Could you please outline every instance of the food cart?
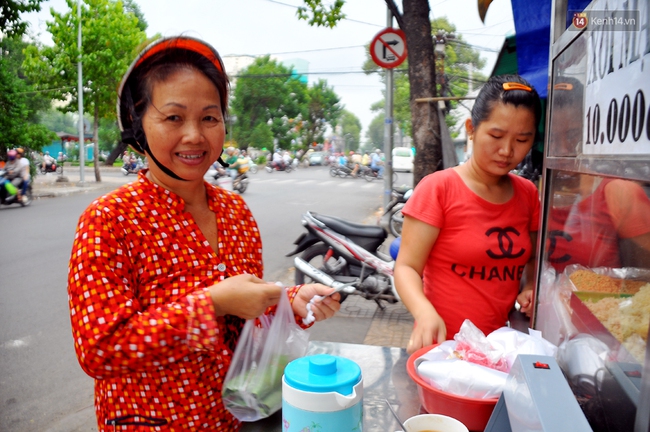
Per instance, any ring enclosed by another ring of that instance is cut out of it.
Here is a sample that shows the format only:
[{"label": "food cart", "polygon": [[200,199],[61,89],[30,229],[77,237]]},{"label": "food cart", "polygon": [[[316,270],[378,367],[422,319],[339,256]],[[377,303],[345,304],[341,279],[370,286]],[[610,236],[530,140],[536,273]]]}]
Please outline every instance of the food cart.
[{"label": "food cart", "polygon": [[545,338],[561,347],[559,362],[581,408],[594,431],[648,431],[650,420],[650,352],[647,346],[650,305],[650,152],[650,1],[593,0],[584,11],[568,11],[569,0],[553,0],[548,97],[542,191],[542,222],[539,233],[536,308],[532,320],[533,327],[542,331]]},{"label": "food cart", "polygon": [[[542,217],[537,248],[538,258],[535,308],[531,321],[514,327],[524,330],[529,326],[541,331],[544,337],[560,347],[558,363],[590,427],[597,432],[650,432],[650,349],[647,343],[650,321],[650,205],[650,2],[646,0],[594,0],[584,10],[572,11],[569,0],[553,0],[549,62],[548,115],[546,119],[543,178],[540,187],[542,195]],[[326,352],[353,359],[362,366],[367,395],[364,405],[364,429],[393,431],[398,428],[383,403],[385,399],[398,408],[403,419],[421,411],[414,383],[404,374],[407,357],[404,349],[312,342],[309,354]],[[244,427],[246,431],[281,430],[279,412],[270,418]],[[507,405],[500,400],[489,424],[490,430],[508,431],[511,424],[502,425],[495,420],[506,418]],[[548,386],[544,389],[547,397],[554,398]]]}]

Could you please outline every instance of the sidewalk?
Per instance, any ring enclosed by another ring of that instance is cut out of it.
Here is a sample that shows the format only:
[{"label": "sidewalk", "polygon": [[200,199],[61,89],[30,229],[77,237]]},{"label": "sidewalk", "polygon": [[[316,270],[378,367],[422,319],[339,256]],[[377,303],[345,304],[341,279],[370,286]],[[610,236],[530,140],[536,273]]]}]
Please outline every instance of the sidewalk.
[{"label": "sidewalk", "polygon": [[136,177],[132,175],[119,177],[105,176],[101,174],[109,172],[120,173],[120,167],[108,167],[100,166],[101,183],[95,180],[94,167],[86,167],[84,171],[84,182],[80,184],[80,168],[65,166],[62,174],[55,173],[39,174],[33,178],[33,194],[34,198],[40,198],[62,196],[77,193],[84,193],[100,191],[106,189],[113,189],[119,185],[132,181]]}]

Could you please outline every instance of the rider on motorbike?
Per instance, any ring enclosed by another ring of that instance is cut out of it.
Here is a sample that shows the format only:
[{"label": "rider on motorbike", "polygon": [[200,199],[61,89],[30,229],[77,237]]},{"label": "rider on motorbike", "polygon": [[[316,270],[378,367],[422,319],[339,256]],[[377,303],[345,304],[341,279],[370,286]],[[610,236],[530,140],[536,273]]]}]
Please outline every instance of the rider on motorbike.
[{"label": "rider on motorbike", "polygon": [[28,187],[30,183],[31,179],[30,167],[30,163],[28,159],[24,157],[24,149],[20,147],[16,149],[17,159],[21,167],[21,175],[23,180],[21,189],[18,198],[21,199],[21,197],[26,195]]},{"label": "rider on motorbike", "polygon": [[282,155],[279,148],[274,152],[272,159],[272,161],[273,165],[279,169],[283,169],[284,167],[284,163]]},{"label": "rider on motorbike", "polygon": [[42,167],[42,171],[43,173],[47,172],[48,168],[51,168],[52,164],[56,161],[55,160],[51,155],[50,157],[49,151],[46,151],[43,157]]},{"label": "rider on motorbike", "polygon": [[29,169],[18,157],[18,152],[12,149],[7,152],[8,161],[5,165],[5,169],[7,173],[7,181],[11,182],[13,186],[17,189],[16,193],[18,201],[22,201],[22,187],[25,182],[29,180]]},{"label": "rider on motorbike", "polygon": [[380,150],[376,148],[375,153],[372,154],[371,159],[371,163],[370,168],[371,166],[372,171],[377,173],[379,177],[383,176],[384,169],[383,162],[381,159],[380,152]]}]

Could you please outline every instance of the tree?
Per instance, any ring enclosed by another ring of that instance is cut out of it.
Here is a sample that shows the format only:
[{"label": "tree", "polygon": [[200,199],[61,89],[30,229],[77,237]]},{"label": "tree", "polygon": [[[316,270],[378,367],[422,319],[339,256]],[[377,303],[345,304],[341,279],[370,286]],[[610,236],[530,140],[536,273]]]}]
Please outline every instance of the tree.
[{"label": "tree", "polygon": [[308,89],[308,108],[305,127],[302,130],[302,136],[304,144],[309,144],[314,142],[323,143],[324,135],[328,125],[335,123],[341,114],[340,100],[332,88],[328,86],[326,80],[321,79]]},{"label": "tree", "polygon": [[0,43],[0,49],[2,53],[0,57],[0,151],[3,155],[8,148],[20,146],[35,150],[39,150],[57,137],[44,126],[38,124],[38,111],[47,108],[50,101],[40,93],[35,91],[30,82],[26,77],[21,67],[23,60],[23,50],[28,44],[22,41],[18,36],[4,38]]},{"label": "tree", "polygon": [[258,58],[238,76],[231,105],[231,111],[237,118],[234,132],[235,140],[241,149],[252,145],[259,147],[270,147],[277,146],[283,149],[294,147],[305,148],[314,142],[323,143],[325,130],[337,121],[341,110],[339,103],[340,99],[325,80],[320,80],[310,87],[305,83],[288,67],[267,56]]},{"label": "tree", "polygon": [[[146,35],[138,26],[139,20],[133,13],[126,10],[121,2],[113,0],[85,0],[82,9],[82,52],[84,100],[84,110],[93,116],[94,163],[96,180],[101,181],[99,166],[99,122],[101,118],[115,119],[116,90],[124,73],[135,56],[139,47],[146,41]],[[56,98],[70,103],[63,110],[73,111],[77,109],[77,63],[79,53],[77,47],[77,3],[73,0],[66,0],[69,8],[69,12],[61,13],[51,10],[53,21],[47,23],[48,30],[51,34],[54,42],[54,47],[30,47],[26,52],[25,66],[31,77],[43,88],[59,88]]]},{"label": "tree", "polygon": [[385,118],[383,113],[381,114],[377,114],[372,120],[370,124],[366,133],[367,143],[365,147],[370,149],[383,148],[384,136],[384,122]]},{"label": "tree", "polygon": [[0,3],[0,31],[6,37],[22,36],[25,32],[28,24],[20,19],[20,14],[24,12],[35,12],[40,11],[40,3],[45,0],[3,0]]},{"label": "tree", "polygon": [[361,122],[354,114],[344,109],[341,112],[337,125],[341,126],[341,135],[345,141],[345,148],[349,151],[358,151],[360,147],[360,142]]},{"label": "tree", "polygon": [[[428,0],[402,0],[403,12],[400,12],[394,0],[384,0],[387,6],[395,18],[399,27],[405,32],[408,51],[408,78],[410,86],[411,135],[416,149],[414,172],[414,184],[418,183],[424,176],[442,167],[442,151],[440,137],[440,130],[437,113],[433,106],[426,103],[418,103],[415,99],[436,97],[439,93],[436,84],[436,67],[431,24],[429,17],[430,6]],[[323,0],[303,0],[305,7],[299,9],[298,18],[308,20],[311,25],[327,26],[332,27],[345,16],[341,12],[344,1],[339,0],[328,10],[323,5]]]},{"label": "tree", "polygon": [[[258,58],[237,77],[231,108],[232,113],[237,117],[234,133],[235,139],[239,144],[239,148],[246,148],[250,145],[272,147],[275,141],[279,147],[289,149],[292,141],[296,136],[296,131],[302,127],[302,119],[307,116],[306,105],[308,98],[307,92],[308,88],[289,68],[272,59],[268,55]],[[265,140],[268,135],[261,123],[265,124],[271,132],[271,142],[259,142],[260,138]]]}]

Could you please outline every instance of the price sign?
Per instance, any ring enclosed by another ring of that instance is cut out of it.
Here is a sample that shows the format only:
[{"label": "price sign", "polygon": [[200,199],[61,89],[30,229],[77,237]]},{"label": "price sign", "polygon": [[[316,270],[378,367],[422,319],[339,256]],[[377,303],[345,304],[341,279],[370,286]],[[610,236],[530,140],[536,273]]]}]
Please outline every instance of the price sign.
[{"label": "price sign", "polygon": [[616,17],[630,7],[626,1],[604,0],[596,3],[593,7],[613,16],[603,18],[614,23],[619,23],[621,27],[604,29],[591,25],[599,22],[587,12],[588,26],[587,80],[586,84],[583,135],[583,154],[594,155],[621,155],[650,154],[650,70],[647,66],[650,62],[650,54],[646,48],[648,42],[645,28],[650,25],[648,14],[636,15],[641,22],[636,22],[634,27],[625,28],[622,21]]}]

